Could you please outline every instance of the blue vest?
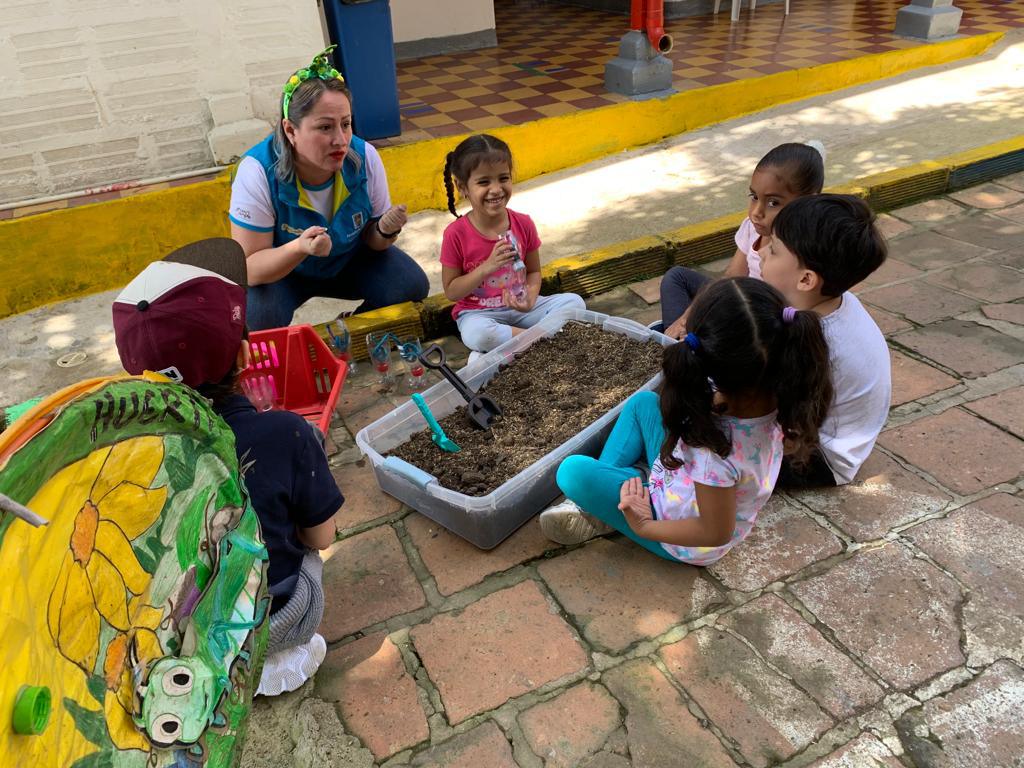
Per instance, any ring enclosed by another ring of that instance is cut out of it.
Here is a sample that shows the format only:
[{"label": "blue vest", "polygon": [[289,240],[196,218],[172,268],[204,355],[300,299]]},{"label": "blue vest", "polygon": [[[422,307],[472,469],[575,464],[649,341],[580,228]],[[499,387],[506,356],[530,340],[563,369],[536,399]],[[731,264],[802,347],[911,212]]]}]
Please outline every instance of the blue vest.
[{"label": "blue vest", "polygon": [[365,159],[365,142],[353,135],[341,172],[334,174],[334,214],[329,222],[311,203],[307,193],[296,176],[291,182],[280,182],[273,168],[276,158],[273,148],[273,137],[269,136],[245,154],[255,159],[264,167],[275,212],[273,246],[278,247],[296,238],[306,229],[312,226],[325,226],[332,241],[332,251],[328,257],[309,256],[295,267],[294,272],[306,277],[321,278],[334,276],[340,271],[361,241],[361,235],[372,214]]}]

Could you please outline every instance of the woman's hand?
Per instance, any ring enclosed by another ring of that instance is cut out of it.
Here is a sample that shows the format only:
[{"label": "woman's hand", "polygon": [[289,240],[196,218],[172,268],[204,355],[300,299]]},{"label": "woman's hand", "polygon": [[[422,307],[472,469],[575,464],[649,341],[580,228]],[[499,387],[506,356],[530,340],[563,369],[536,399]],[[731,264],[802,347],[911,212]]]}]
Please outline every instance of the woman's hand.
[{"label": "woman's hand", "polygon": [[644,527],[653,521],[654,517],[650,499],[650,494],[641,477],[629,478],[620,488],[620,502],[617,508],[623,512],[627,522],[635,533],[642,536]]},{"label": "woman's hand", "polygon": [[305,254],[320,257],[325,257],[330,254],[332,246],[332,242],[326,228],[319,226],[312,226],[303,231],[297,239],[298,246],[301,252]]},{"label": "woman's hand", "polygon": [[408,220],[406,205],[397,205],[392,207],[381,216],[378,222],[379,231],[384,237],[386,232],[388,234],[396,234],[404,227]]}]

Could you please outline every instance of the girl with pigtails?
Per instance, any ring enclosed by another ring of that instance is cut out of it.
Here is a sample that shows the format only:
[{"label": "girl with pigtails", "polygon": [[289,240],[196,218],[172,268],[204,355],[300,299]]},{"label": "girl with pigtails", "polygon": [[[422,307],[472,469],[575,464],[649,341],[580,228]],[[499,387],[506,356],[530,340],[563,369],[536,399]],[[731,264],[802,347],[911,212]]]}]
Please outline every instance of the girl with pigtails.
[{"label": "girl with pigtails", "polygon": [[743,277],[723,279],[707,286],[691,305],[682,342],[665,348],[663,362],[664,381],[660,393],[638,392],[627,401],[599,457],[571,456],[558,467],[557,482],[567,499],[541,514],[541,528],[550,539],[563,544],[575,544],[615,529],[662,558],[704,566],[719,560],[749,534],[779,475],[784,443],[798,462],[812,452],[832,396],[828,350],[817,314],[787,306],[781,293],[761,280]]},{"label": "girl with pigtails", "polygon": [[[575,294],[540,295],[541,281],[539,248],[541,243],[535,224],[528,215],[512,211],[507,205],[512,193],[512,155],[507,143],[493,136],[482,134],[466,138],[447,156],[444,173],[449,209],[456,218],[445,230],[441,247],[442,281],[446,297],[455,302],[453,312],[463,343],[471,350],[470,363],[481,353],[487,352],[538,322],[547,315],[561,309],[585,308],[583,300]],[[466,216],[460,216],[456,209],[455,189],[471,206]]]}]

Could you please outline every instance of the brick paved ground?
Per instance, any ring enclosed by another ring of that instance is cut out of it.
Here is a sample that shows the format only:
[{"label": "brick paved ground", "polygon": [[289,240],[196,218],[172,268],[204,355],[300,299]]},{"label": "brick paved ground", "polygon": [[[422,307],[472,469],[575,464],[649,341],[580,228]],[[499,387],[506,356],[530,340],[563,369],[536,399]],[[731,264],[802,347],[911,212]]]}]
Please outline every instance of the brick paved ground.
[{"label": "brick paved ground", "polygon": [[[1024,174],[905,208],[882,218],[893,247],[889,264],[857,291],[878,319],[892,347],[894,394],[889,424],[857,482],[841,490],[780,494],[771,502],[748,541],[710,570],[666,563],[615,536],[568,549],[546,542],[534,519],[493,552],[481,552],[379,492],[353,444],[352,434],[404,398],[383,399],[371,390],[368,368],[349,383],[333,438],[335,472],[348,498],[326,566],[328,658],[314,681],[292,696],[257,704],[245,765],[523,766],[829,766],[1020,766],[1024,742],[1024,375]],[[603,294],[588,303],[597,310],[648,321],[659,314],[647,284]]]}]

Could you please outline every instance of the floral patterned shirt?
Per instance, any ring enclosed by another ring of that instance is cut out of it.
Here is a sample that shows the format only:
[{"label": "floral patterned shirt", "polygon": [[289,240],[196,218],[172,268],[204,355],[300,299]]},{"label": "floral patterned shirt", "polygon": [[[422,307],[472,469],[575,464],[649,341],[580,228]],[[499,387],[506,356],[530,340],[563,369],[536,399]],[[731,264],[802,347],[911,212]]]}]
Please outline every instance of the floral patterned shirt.
[{"label": "floral patterned shirt", "polygon": [[680,441],[673,452],[683,462],[677,470],[667,470],[658,459],[653,465],[649,483],[652,504],[657,520],[677,520],[699,516],[694,483],[708,486],[736,488],[736,525],[730,542],[718,547],[687,547],[664,543],[662,547],[675,559],[696,565],[708,565],[717,561],[749,534],[760,511],[771,495],[780,470],[783,453],[783,435],[775,412],[761,417],[746,419],[724,416],[719,419],[724,432],[731,435],[732,450],[725,459],[706,448],[692,448]]}]

